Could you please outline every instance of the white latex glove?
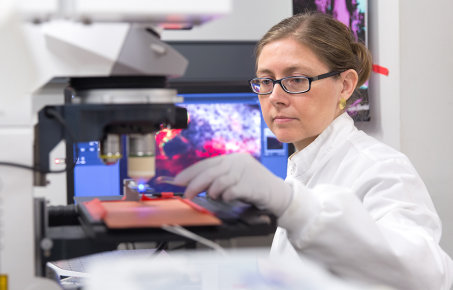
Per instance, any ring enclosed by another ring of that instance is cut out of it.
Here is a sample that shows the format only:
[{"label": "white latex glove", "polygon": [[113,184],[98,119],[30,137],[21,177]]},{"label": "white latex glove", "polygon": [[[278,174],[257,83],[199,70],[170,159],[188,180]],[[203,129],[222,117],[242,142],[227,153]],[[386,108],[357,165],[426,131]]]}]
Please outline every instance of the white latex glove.
[{"label": "white latex glove", "polygon": [[292,188],[281,179],[273,174],[254,158],[250,155],[245,153],[234,153],[234,154],[218,156],[203,160],[187,168],[178,174],[174,180],[174,184],[187,187],[183,196],[187,198],[192,198],[201,192],[206,191],[209,196],[214,199],[220,199],[227,201],[238,199],[253,204],[259,208],[268,210],[277,216],[281,216],[288,206],[292,198]]}]

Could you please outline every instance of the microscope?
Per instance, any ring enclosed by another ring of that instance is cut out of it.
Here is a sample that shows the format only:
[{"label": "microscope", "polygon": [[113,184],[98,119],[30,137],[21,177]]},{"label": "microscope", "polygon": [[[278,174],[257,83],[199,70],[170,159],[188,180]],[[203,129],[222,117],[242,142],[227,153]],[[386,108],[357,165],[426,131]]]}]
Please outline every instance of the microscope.
[{"label": "microscope", "polygon": [[165,89],[165,78],[160,76],[152,77],[122,77],[71,78],[65,92],[66,104],[59,106],[46,106],[38,113],[38,122],[35,128],[35,155],[34,166],[40,170],[35,173],[35,186],[46,186],[46,172],[51,172],[49,164],[49,153],[63,139],[75,146],[73,160],[67,160],[67,166],[73,166],[77,163],[78,148],[76,144],[80,142],[99,141],[99,158],[107,165],[112,165],[122,158],[122,143],[121,136],[126,136],[127,156],[127,175],[138,183],[145,183],[155,175],[155,133],[164,128],[187,128],[187,113],[185,109],[174,105],[175,101],[179,100],[175,90]]},{"label": "microscope", "polygon": [[[0,2],[0,35],[3,41],[0,50],[0,289],[59,289],[58,285],[43,277],[37,257],[52,242],[40,239],[38,232],[43,231],[46,217],[40,215],[33,194],[33,186],[46,186],[46,174],[52,173],[48,154],[62,139],[74,143],[86,141],[99,141],[99,156],[105,164],[114,164],[122,155],[120,136],[127,136],[128,176],[140,182],[145,182],[154,176],[154,134],[162,128],[184,128],[188,122],[185,109],[177,107],[174,103],[181,101],[176,91],[166,88],[166,78],[183,75],[188,63],[182,55],[159,39],[159,32],[166,27],[188,29],[226,14],[231,10],[230,1],[181,0],[161,1],[148,1],[144,0],[124,1],[79,0],[21,1],[8,0]],[[38,90],[54,79],[66,79],[68,84],[64,92],[64,105],[49,104],[40,110],[37,117],[33,112],[33,104]],[[73,157],[65,161],[68,167],[74,166],[77,158],[77,145]]]}]

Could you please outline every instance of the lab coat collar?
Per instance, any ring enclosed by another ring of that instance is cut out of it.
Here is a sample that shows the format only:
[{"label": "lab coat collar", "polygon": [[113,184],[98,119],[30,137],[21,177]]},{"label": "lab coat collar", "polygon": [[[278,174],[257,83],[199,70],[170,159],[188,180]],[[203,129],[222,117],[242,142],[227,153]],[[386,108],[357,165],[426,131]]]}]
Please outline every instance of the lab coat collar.
[{"label": "lab coat collar", "polygon": [[352,132],[357,130],[351,117],[345,112],[336,118],[314,141],[301,151],[298,151],[291,155],[288,161],[287,175],[300,178],[305,182],[307,182],[314,171],[325,163],[331,156],[334,149],[339,147],[342,143],[346,141],[348,137]]}]

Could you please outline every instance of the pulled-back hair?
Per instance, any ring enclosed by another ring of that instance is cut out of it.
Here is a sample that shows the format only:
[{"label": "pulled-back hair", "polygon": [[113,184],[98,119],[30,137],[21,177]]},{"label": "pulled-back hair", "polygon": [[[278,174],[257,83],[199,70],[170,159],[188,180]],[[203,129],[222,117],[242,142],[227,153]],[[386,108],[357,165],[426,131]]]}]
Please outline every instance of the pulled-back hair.
[{"label": "pulled-back hair", "polygon": [[358,81],[357,88],[364,84],[370,76],[372,65],[371,55],[365,45],[356,41],[350,29],[345,25],[326,14],[315,12],[309,12],[298,14],[283,20],[271,28],[262,38],[258,43],[256,49],[256,59],[258,60],[264,46],[273,41],[286,38],[292,38],[307,46],[328,66],[331,71],[344,71],[348,69],[354,69],[358,75]]}]

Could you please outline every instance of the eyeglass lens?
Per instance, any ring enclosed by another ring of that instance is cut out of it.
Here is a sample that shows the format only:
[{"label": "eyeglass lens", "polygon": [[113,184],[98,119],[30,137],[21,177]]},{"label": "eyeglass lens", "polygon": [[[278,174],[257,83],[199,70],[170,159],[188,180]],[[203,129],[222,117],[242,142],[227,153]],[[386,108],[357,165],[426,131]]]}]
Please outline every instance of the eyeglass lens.
[{"label": "eyeglass lens", "polygon": [[286,91],[293,93],[304,92],[309,90],[310,83],[308,79],[304,77],[289,77],[283,79],[279,81],[273,81],[272,79],[260,78],[253,79],[251,82],[251,86],[253,91],[259,94],[264,94],[272,92],[275,82],[279,82],[283,86]]}]

